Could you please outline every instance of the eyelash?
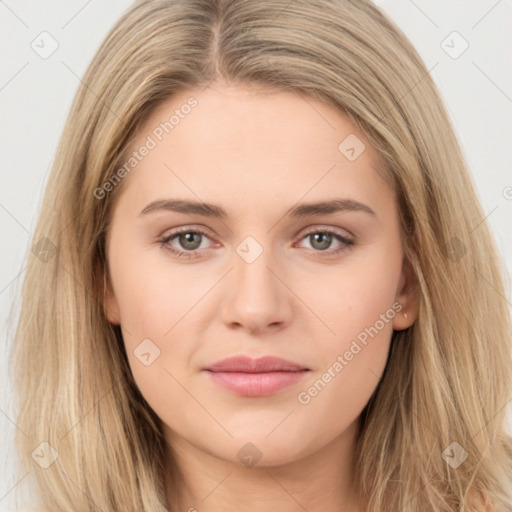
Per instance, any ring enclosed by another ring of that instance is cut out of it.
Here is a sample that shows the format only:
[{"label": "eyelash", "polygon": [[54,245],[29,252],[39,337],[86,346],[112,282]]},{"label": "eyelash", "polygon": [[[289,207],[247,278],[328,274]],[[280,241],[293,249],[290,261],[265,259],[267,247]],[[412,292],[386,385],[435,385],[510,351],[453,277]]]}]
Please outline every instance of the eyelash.
[{"label": "eyelash", "polygon": [[[181,234],[188,233],[200,234],[208,238],[210,238],[207,232],[200,229],[192,229],[182,228],[158,240],[159,243],[162,248],[170,252],[179,258],[184,258],[188,259],[198,257],[200,250],[187,251],[183,251],[176,249],[169,245],[169,242]],[[341,236],[336,232],[330,229],[317,229],[305,233],[301,239],[302,240],[313,234],[326,234],[331,236],[344,244],[339,249],[322,251],[313,249],[315,252],[328,254],[324,257],[334,257],[347,250],[350,250],[355,243],[355,241],[349,238]]]}]

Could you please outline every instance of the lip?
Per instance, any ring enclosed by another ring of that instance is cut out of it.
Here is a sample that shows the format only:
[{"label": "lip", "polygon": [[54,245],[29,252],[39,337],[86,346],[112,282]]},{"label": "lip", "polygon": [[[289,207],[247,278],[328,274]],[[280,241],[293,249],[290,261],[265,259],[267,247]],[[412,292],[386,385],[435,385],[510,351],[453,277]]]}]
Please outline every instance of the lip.
[{"label": "lip", "polygon": [[310,369],[292,361],[287,360],[273,356],[265,356],[255,359],[248,356],[234,356],[222,360],[207,367],[204,369],[214,372],[232,372],[259,373],[308,370]]},{"label": "lip", "polygon": [[305,375],[309,373],[310,369],[294,362],[272,356],[266,356],[256,359],[246,356],[235,356],[222,360],[203,369],[205,373],[217,384],[234,392],[239,395],[249,397],[268,396],[303,379]]}]

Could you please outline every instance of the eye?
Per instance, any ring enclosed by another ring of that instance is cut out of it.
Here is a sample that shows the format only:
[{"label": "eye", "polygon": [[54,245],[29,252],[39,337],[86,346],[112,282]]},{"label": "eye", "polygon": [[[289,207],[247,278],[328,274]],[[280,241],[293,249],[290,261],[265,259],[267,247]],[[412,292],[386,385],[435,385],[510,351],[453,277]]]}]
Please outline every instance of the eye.
[{"label": "eye", "polygon": [[[204,238],[210,238],[206,231],[199,229],[182,228],[171,233],[158,241],[162,248],[174,254],[179,258],[194,258],[200,256],[200,249],[206,249],[201,246]],[[348,249],[354,245],[355,241],[329,228],[323,229],[318,229],[307,232],[300,240],[309,239],[315,252],[324,253],[326,257],[335,256]],[[332,244],[334,239],[341,245],[337,248],[328,250]],[[175,238],[178,247],[171,243]]]},{"label": "eye", "polygon": [[[317,228],[314,230],[310,231],[303,236],[302,240],[309,239],[312,249],[316,252],[324,252],[326,256],[335,256],[346,250],[348,250],[354,245],[355,241],[351,238],[342,235],[331,229],[321,229]],[[328,250],[335,239],[339,244],[338,248]]]},{"label": "eye", "polygon": [[[184,228],[176,231],[158,241],[164,250],[168,250],[180,258],[188,258],[197,257],[201,243],[203,237],[210,238],[204,230]],[[180,247],[176,247],[169,242],[177,238],[177,242],[183,250],[180,250]]]}]

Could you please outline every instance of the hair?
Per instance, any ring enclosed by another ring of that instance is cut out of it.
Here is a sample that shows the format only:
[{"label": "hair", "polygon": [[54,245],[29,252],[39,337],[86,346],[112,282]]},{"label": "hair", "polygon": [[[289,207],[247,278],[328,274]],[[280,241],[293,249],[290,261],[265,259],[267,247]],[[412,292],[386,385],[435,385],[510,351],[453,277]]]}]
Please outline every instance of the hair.
[{"label": "hair", "polygon": [[[103,306],[104,280],[109,278],[105,252],[105,238],[113,202],[122,189],[122,183],[99,200],[94,192],[113,176],[141,124],[160,103],[179,92],[216,83],[255,85],[303,94],[335,107],[369,138],[396,193],[405,262],[414,276],[419,304],[418,318],[410,328],[393,332],[385,372],[361,416],[355,466],[359,492],[368,512],[399,510],[403,512],[494,510],[500,503],[512,508],[512,442],[506,431],[506,404],[512,397],[510,378],[512,327],[504,289],[505,273],[457,140],[433,80],[413,46],[398,27],[369,0],[138,0],[127,10],[109,32],[86,71],[70,109],[46,189],[27,264],[11,358],[18,409],[16,444],[26,471],[33,471],[42,511],[94,510],[167,511],[164,475],[178,475],[178,469],[166,450],[161,421],[143,398],[131,374],[119,326],[108,323]],[[29,456],[45,440],[59,453],[57,461],[43,470]],[[456,468],[446,462],[454,449],[467,451],[467,459]]]}]

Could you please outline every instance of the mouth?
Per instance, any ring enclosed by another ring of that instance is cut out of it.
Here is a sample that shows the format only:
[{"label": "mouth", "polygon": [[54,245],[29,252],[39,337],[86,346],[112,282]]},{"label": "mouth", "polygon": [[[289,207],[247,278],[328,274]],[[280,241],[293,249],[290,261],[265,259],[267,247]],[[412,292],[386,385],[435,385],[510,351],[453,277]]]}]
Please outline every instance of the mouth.
[{"label": "mouth", "polygon": [[204,369],[205,374],[215,383],[241,396],[250,397],[258,397],[271,395],[302,380],[312,370],[294,362],[271,356],[254,359],[247,356],[237,356],[222,360]]}]

